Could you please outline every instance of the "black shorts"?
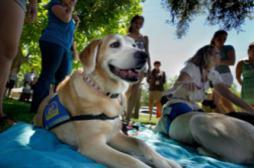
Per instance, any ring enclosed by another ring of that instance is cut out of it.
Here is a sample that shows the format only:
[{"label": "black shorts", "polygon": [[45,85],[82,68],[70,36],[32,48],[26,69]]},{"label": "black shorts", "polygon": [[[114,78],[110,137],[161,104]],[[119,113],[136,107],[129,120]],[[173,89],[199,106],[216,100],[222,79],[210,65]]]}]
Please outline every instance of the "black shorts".
[{"label": "black shorts", "polygon": [[253,125],[254,127],[254,114],[246,112],[232,112],[225,114],[225,115],[233,117],[247,122]]},{"label": "black shorts", "polygon": [[15,84],[15,81],[13,80],[9,80],[6,85],[6,88],[10,89],[14,88]]}]

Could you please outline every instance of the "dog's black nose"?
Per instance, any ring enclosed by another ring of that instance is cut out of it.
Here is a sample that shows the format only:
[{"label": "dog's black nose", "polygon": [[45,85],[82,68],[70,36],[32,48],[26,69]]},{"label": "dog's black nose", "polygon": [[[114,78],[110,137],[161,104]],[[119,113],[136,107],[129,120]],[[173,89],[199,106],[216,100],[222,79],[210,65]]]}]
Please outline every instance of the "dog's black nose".
[{"label": "dog's black nose", "polygon": [[134,55],[135,58],[142,59],[147,59],[148,57],[148,56],[145,52],[139,51],[137,51]]}]

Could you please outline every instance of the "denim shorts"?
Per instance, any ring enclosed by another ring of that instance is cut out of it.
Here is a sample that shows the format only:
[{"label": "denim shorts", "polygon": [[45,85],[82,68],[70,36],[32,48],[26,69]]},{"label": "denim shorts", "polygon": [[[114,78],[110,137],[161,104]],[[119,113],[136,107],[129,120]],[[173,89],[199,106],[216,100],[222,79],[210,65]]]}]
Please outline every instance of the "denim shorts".
[{"label": "denim shorts", "polygon": [[26,11],[26,0],[13,0],[25,11]]},{"label": "denim shorts", "polygon": [[185,103],[184,103],[178,102],[180,103],[176,103],[169,105],[171,109],[170,113],[169,113],[167,122],[166,126],[166,130],[169,131],[170,125],[173,121],[176,118],[181,115],[186,113],[193,112],[193,110],[190,106]]}]

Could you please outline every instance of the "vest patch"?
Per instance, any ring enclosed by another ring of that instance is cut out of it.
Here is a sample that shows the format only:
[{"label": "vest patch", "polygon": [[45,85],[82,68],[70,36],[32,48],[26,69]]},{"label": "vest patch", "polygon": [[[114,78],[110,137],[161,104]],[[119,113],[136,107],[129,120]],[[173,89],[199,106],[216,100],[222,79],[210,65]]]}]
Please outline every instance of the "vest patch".
[{"label": "vest patch", "polygon": [[49,129],[56,126],[57,125],[68,120],[70,120],[71,116],[70,114],[64,106],[60,103],[59,98],[56,94],[50,101],[49,103],[46,107],[43,113],[43,122],[44,128]]}]

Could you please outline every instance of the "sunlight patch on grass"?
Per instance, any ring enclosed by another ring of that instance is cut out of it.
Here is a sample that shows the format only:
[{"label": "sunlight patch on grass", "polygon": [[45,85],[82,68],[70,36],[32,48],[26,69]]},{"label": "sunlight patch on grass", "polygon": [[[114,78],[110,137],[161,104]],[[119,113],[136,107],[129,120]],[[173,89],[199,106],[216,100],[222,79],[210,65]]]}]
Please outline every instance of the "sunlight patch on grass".
[{"label": "sunlight patch on grass", "polygon": [[150,122],[149,119],[149,115],[141,114],[139,115],[139,119],[131,119],[136,122],[140,122],[142,124],[150,124],[154,125],[158,122],[158,118],[155,117],[157,116],[152,116],[152,120]]}]

